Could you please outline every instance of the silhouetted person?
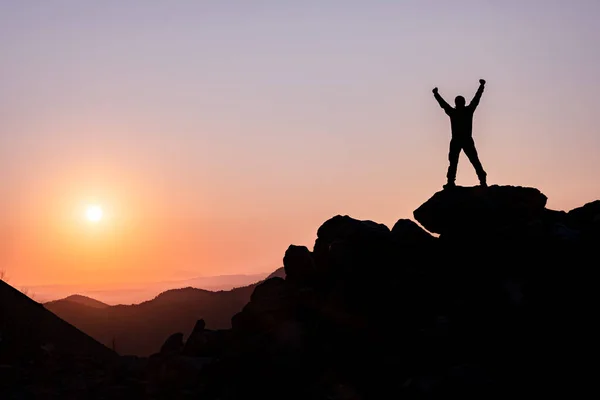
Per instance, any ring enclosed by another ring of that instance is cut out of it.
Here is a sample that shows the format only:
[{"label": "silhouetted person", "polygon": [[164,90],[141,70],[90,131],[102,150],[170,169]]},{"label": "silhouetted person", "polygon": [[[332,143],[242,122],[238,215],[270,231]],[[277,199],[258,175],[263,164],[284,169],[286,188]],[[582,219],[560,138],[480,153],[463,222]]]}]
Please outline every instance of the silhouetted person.
[{"label": "silhouetted person", "polygon": [[472,136],[472,128],[473,114],[479,103],[485,86],[485,80],[480,79],[480,85],[475,95],[467,106],[464,96],[457,96],[455,99],[455,108],[452,107],[439,95],[437,87],[433,89],[434,96],[451,120],[452,140],[451,138],[449,153],[449,167],[447,173],[447,183],[443,188],[450,188],[455,186],[455,182],[460,151],[463,150],[474,167],[480,182],[480,186],[487,186],[486,177],[487,175],[482,166],[478,156]]}]

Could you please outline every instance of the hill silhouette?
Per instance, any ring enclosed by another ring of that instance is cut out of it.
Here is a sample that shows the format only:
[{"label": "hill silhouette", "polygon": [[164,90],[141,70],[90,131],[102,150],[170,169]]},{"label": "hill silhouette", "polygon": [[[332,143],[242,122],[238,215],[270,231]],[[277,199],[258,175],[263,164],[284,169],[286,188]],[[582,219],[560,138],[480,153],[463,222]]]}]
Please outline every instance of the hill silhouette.
[{"label": "hill silhouette", "polygon": [[31,299],[5,282],[0,280],[0,360],[19,359],[25,354],[33,356],[42,354],[46,351],[55,351],[65,354],[90,356],[102,359],[110,359],[116,356],[112,351],[76,328],[47,310],[40,304]]},{"label": "hill silhouette", "polygon": [[[595,382],[592,351],[597,339],[594,320],[596,299],[595,263],[600,235],[600,200],[567,212],[546,209],[546,196],[535,188],[507,186],[458,187],[437,193],[414,211],[414,220],[400,219],[393,227],[340,214],[324,222],[317,230],[317,238],[312,248],[291,244],[283,256],[285,278],[275,276],[247,289],[251,298],[231,320],[231,329],[208,329],[204,320],[195,321],[189,338],[167,322],[165,327],[153,326],[171,333],[156,353],[145,359],[122,358],[120,362],[128,366],[119,390],[129,390],[129,398],[276,399],[375,399],[395,397],[407,399],[497,399],[557,395],[580,397]],[[171,304],[182,294],[206,301],[206,296],[185,288],[154,299],[160,304]],[[92,388],[86,398],[94,398]]]},{"label": "hill silhouette", "polygon": [[[198,276],[184,279],[162,280],[141,283],[137,282],[125,282],[109,286],[92,284],[82,285],[77,284],[59,285],[38,285],[27,288],[35,293],[37,301],[45,303],[66,299],[75,293],[100,301],[109,305],[126,304],[136,304],[146,301],[167,290],[191,287],[214,291],[229,290],[250,285],[267,278],[270,273],[222,275]],[[173,271],[179,275],[193,276],[192,271]]]},{"label": "hill silhouette", "polygon": [[41,305],[0,279],[0,398],[24,398],[20,395],[24,393],[35,398],[57,398],[53,395],[58,384],[72,390],[76,387],[86,387],[100,378],[106,383],[107,370],[119,363],[117,354],[49,311]]},{"label": "hill silhouette", "polygon": [[97,300],[90,297],[76,294],[66,297],[66,298],[44,303],[46,307],[54,308],[59,307],[63,303],[74,303],[82,305],[93,308],[98,308],[100,309],[109,307],[109,305]]},{"label": "hill silhouette", "polygon": [[89,298],[75,297],[71,296],[65,299],[43,304],[46,308],[105,345],[114,349],[122,355],[148,356],[158,351],[163,343],[174,330],[180,331],[187,337],[198,319],[204,319],[209,327],[215,329],[222,329],[231,327],[231,317],[242,309],[249,300],[255,284],[231,290],[214,292],[192,287],[169,290],[158,295],[154,299],[133,305],[97,306],[102,303]]}]

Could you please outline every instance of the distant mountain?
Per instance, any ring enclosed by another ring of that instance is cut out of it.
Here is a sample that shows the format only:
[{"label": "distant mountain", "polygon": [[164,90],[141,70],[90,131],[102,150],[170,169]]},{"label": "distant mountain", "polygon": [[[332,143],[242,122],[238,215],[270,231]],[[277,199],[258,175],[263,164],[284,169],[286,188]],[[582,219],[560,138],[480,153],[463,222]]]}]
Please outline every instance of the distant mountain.
[{"label": "distant mountain", "polygon": [[157,285],[162,284],[164,288],[162,291],[176,288],[189,287],[193,287],[212,291],[229,290],[250,285],[268,278],[269,273],[261,273],[259,274],[238,274],[228,275],[204,276],[174,281],[157,283]]},{"label": "distant mountain", "polygon": [[47,306],[51,304],[55,307],[62,302],[68,302],[80,304],[86,306],[93,308],[97,308],[101,309],[104,308],[109,307],[109,305],[92,298],[86,296],[75,294],[77,295],[72,295],[62,299],[46,303],[45,305]]},{"label": "distant mountain", "polygon": [[[231,327],[231,318],[247,304],[254,289],[259,282],[253,284],[227,291],[211,291],[189,287],[165,291],[151,300],[139,304],[110,306],[85,296],[70,296],[64,299],[45,303],[46,308],[72,324],[107,346],[112,347],[121,355],[149,356],[157,351],[173,331],[182,332],[187,338],[198,319],[204,319],[208,329],[223,329]],[[282,274],[279,270],[274,273]]]},{"label": "distant mountain", "polygon": [[0,363],[11,359],[24,362],[31,358],[36,358],[48,352],[70,355],[89,356],[97,359],[108,360],[117,356],[111,350],[47,310],[42,304],[36,302],[0,279]]},{"label": "distant mountain", "polygon": [[109,287],[92,284],[84,285],[45,285],[29,287],[39,301],[44,303],[66,298],[74,293],[90,298],[96,299],[108,305],[125,304],[136,304],[154,297],[167,290],[189,287],[198,288],[213,291],[228,290],[249,285],[267,279],[268,273],[226,275],[193,277],[192,272],[186,273],[192,278],[178,279],[164,281],[137,283],[133,282],[114,284]]}]

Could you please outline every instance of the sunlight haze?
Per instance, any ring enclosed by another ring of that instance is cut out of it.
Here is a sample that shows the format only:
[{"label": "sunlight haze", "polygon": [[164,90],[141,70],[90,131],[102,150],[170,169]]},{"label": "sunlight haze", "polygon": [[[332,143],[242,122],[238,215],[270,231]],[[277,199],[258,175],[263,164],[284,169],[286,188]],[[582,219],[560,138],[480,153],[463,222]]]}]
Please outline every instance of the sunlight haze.
[{"label": "sunlight haze", "polygon": [[[118,1],[34,0],[0,2],[0,113],[0,266],[15,287],[78,285],[105,290],[131,282],[151,283],[220,275],[269,273],[281,267],[283,255],[289,244],[313,246],[318,226],[337,213],[380,222],[391,228],[399,218],[413,218],[412,212],[445,184],[450,134],[449,120],[431,95],[435,86],[449,103],[460,93],[470,100],[483,77],[488,83],[474,118],[473,136],[490,184],[534,186],[548,196],[548,208],[567,211],[600,197],[600,131],[597,119],[600,61],[600,1],[594,0],[557,1],[515,0],[489,2],[460,0],[450,2],[429,0],[315,1]],[[477,176],[462,153],[456,178],[459,185],[477,185]]]}]

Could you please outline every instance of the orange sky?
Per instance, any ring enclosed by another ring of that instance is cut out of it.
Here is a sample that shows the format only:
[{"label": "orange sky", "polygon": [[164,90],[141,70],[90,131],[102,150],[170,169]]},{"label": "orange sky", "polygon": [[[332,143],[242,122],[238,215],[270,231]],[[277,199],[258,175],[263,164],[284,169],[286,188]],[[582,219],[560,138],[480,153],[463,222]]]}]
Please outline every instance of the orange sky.
[{"label": "orange sky", "polygon": [[[16,2],[0,5],[0,36],[4,38],[0,98],[0,266],[16,287],[67,284],[107,288],[130,282],[152,282],[212,275],[269,272],[278,268],[289,243],[312,246],[320,223],[339,213],[392,225],[398,218],[406,218],[445,183],[450,124],[430,92],[435,85],[450,103],[455,95],[473,96],[481,77],[489,81],[474,120],[474,138],[490,184],[536,186],[549,197],[548,207],[566,210],[600,198],[600,138],[595,107],[599,90],[600,51],[597,45],[599,1],[564,2],[508,1],[495,4],[458,0],[449,7],[433,1],[320,3],[265,2],[269,7],[253,9],[245,2],[169,6],[161,1],[104,2],[92,5],[60,0],[60,6],[41,3],[31,6]],[[466,186],[478,183],[474,171],[461,154],[457,183]],[[102,204],[106,217],[96,226],[84,220],[85,204]]]}]

